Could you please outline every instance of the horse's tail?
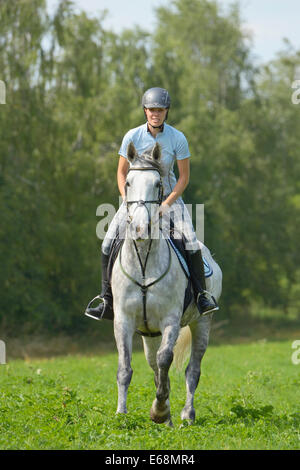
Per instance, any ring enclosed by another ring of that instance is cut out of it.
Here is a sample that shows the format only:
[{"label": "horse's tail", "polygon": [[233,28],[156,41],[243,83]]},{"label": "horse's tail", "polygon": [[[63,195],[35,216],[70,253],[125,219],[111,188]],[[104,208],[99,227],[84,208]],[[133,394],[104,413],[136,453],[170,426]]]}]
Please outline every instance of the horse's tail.
[{"label": "horse's tail", "polygon": [[187,327],[182,328],[179,335],[176,343],[174,349],[174,356],[173,360],[174,365],[177,370],[182,370],[184,364],[187,357],[190,352],[191,346],[191,334],[189,326],[185,326]]}]

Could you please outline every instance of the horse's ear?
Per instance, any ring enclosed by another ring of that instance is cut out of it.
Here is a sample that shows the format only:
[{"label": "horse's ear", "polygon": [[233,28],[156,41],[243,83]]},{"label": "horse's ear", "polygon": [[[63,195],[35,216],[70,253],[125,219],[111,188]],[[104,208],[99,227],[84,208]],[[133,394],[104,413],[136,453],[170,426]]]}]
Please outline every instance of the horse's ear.
[{"label": "horse's ear", "polygon": [[151,156],[153,160],[159,162],[161,158],[161,146],[157,143],[156,143],[152,150]]},{"label": "horse's ear", "polygon": [[134,145],[133,142],[130,142],[127,148],[127,156],[130,163],[133,163],[137,156],[138,155]]}]

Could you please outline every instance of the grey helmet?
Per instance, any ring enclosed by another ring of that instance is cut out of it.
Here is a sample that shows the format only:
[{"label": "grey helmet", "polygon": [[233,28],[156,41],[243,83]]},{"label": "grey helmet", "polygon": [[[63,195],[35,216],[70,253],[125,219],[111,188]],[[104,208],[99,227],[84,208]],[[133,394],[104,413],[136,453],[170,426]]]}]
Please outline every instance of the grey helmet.
[{"label": "grey helmet", "polygon": [[165,89],[157,87],[155,87],[147,90],[144,94],[142,100],[142,107],[145,108],[170,108],[171,102],[171,100],[168,91]]}]

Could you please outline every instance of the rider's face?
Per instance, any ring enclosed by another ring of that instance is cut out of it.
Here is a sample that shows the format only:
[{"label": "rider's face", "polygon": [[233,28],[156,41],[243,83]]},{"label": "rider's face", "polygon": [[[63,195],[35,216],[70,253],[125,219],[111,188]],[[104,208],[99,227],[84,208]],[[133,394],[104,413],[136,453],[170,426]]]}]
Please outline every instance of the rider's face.
[{"label": "rider's face", "polygon": [[162,125],[166,117],[167,112],[168,110],[164,108],[145,108],[145,112],[146,114],[147,120],[151,126],[157,127]]}]

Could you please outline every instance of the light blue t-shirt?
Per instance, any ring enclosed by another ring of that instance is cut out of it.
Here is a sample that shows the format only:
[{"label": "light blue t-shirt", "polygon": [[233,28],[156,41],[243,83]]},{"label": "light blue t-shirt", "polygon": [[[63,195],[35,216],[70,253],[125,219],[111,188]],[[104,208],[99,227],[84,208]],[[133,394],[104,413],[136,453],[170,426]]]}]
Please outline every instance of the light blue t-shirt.
[{"label": "light blue t-shirt", "polygon": [[141,154],[146,151],[152,149],[157,142],[161,145],[162,154],[161,163],[163,167],[165,176],[163,178],[163,182],[164,194],[167,195],[171,193],[177,181],[173,169],[175,160],[182,160],[190,157],[190,154],[187,140],[183,133],[168,124],[164,123],[163,131],[158,133],[155,139],[148,130],[147,122],[139,127],[129,130],[124,137],[118,154],[126,158],[127,158],[127,149],[130,141],[132,141],[138,153]]}]

